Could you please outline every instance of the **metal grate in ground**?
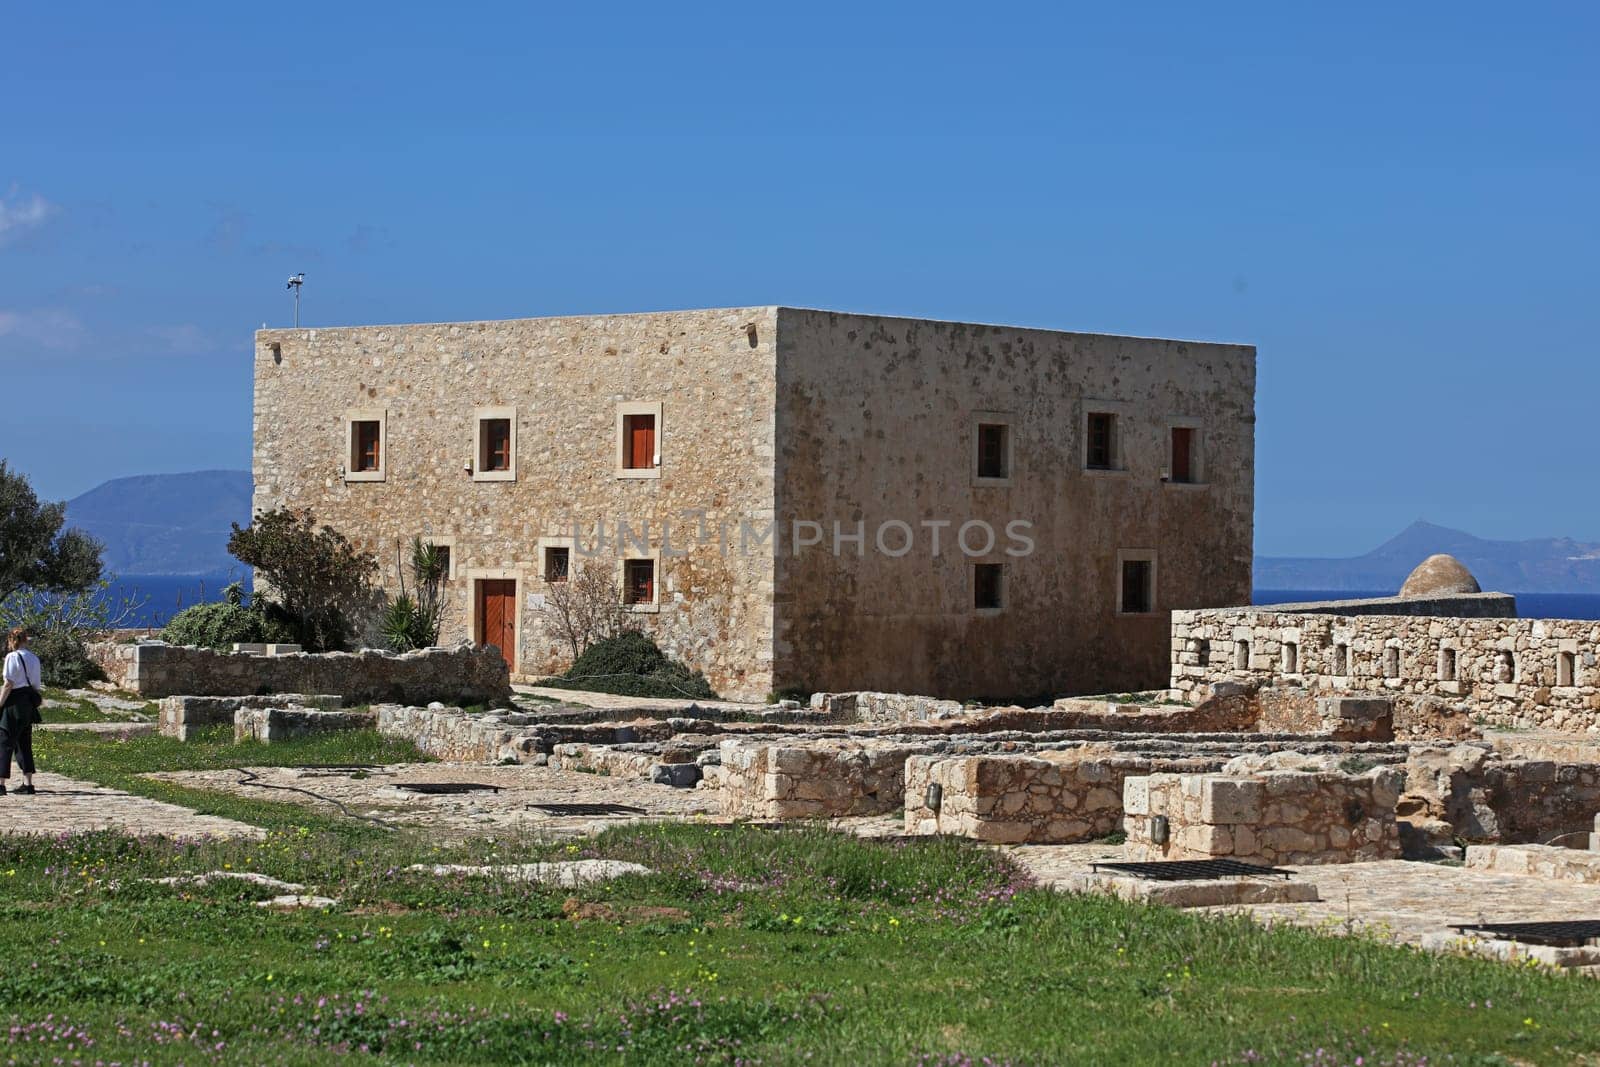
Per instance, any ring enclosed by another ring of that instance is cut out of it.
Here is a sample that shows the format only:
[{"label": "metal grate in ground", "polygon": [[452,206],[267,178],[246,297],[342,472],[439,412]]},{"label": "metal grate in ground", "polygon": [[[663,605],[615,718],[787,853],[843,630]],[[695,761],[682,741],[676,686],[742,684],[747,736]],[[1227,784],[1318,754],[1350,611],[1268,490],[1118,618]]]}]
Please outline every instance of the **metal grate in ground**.
[{"label": "metal grate in ground", "polygon": [[1542,921],[1495,923],[1452,924],[1452,929],[1465,934],[1532,944],[1566,947],[1581,946],[1600,938],[1600,920],[1576,920],[1572,921]]},{"label": "metal grate in ground", "polygon": [[623,815],[644,815],[649,813],[644,809],[616,803],[546,803],[528,805],[532,808],[550,816],[600,816]]},{"label": "metal grate in ground", "polygon": [[483,791],[500,792],[500,787],[479,783],[439,782],[422,782],[420,783],[397,783],[395,787],[401,789],[424,795],[458,795]]},{"label": "metal grate in ground", "polygon": [[1097,873],[1103,870],[1152,881],[1182,881],[1242,877],[1260,877],[1269,876],[1291,878],[1292,872],[1282,869],[1245,863],[1231,859],[1209,859],[1142,862],[1096,862],[1091,864],[1091,870]]}]

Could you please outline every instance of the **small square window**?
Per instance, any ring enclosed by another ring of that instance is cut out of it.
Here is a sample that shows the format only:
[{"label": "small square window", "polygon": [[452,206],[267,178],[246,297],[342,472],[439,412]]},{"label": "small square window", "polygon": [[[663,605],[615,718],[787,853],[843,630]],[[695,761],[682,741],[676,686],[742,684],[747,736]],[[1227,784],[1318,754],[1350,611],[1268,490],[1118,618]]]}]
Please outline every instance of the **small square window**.
[{"label": "small square window", "polygon": [[631,559],[624,561],[624,578],[623,589],[624,603],[628,605],[646,605],[655,603],[655,561],[650,559]]},{"label": "small square window", "polygon": [[1009,428],[1006,424],[980,423],[977,428],[977,477],[987,479],[1004,479],[1009,477]]},{"label": "small square window", "polygon": [[501,418],[488,418],[480,421],[480,470],[487,472],[510,472],[512,460],[512,436],[510,419]]},{"label": "small square window", "polygon": [[1384,649],[1383,658],[1384,678],[1400,678],[1400,649],[1395,646],[1388,646]]},{"label": "small square window", "polygon": [[451,546],[434,544],[433,546],[439,565],[439,572],[442,580],[449,580],[453,575],[453,564]]},{"label": "small square window", "polygon": [[1200,454],[1201,436],[1198,430],[1192,427],[1176,426],[1170,429],[1169,454],[1169,481],[1174,484],[1199,484],[1202,480],[1202,458]]},{"label": "small square window", "polygon": [[367,473],[381,471],[381,423],[377,420],[359,420],[353,422],[351,428],[352,455],[350,461],[350,469],[356,472]]},{"label": "small square window", "polygon": [[1126,614],[1146,614],[1154,611],[1154,561],[1149,559],[1125,559],[1121,562],[1119,611]]},{"label": "small square window", "polygon": [[1299,674],[1299,661],[1298,657],[1299,649],[1298,643],[1291,641],[1285,641],[1282,646],[1282,668],[1284,674]]},{"label": "small square window", "polygon": [[1235,661],[1234,665],[1236,669],[1245,670],[1250,668],[1250,640],[1240,639],[1235,642]]},{"label": "small square window", "polygon": [[1439,650],[1438,661],[1438,680],[1442,682],[1453,682],[1457,680],[1457,651],[1449,648],[1443,648]]},{"label": "small square window", "polygon": [[545,548],[544,567],[544,578],[546,582],[553,583],[564,582],[568,580],[570,573],[570,549],[566,547],[550,546]]},{"label": "small square window", "polygon": [[1557,676],[1556,685],[1563,687],[1571,687],[1577,684],[1576,654],[1572,652],[1559,652],[1557,659]]},{"label": "small square window", "polygon": [[974,594],[973,605],[976,611],[1000,611],[1004,605],[1004,585],[1003,564],[979,563],[974,565]]},{"label": "small square window", "polygon": [[1092,470],[1116,470],[1117,415],[1105,412],[1092,412],[1087,415],[1085,465]]}]

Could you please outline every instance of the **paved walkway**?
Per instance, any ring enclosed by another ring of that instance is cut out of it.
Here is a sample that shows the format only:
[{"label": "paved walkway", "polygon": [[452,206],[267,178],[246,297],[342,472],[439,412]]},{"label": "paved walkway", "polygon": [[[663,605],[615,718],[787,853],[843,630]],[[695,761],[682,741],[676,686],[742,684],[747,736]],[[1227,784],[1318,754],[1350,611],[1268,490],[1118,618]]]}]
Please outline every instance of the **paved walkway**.
[{"label": "paved walkway", "polygon": [[[1197,910],[1246,912],[1265,922],[1286,922],[1336,933],[1363,932],[1393,941],[1418,945],[1431,934],[1448,934],[1453,923],[1600,919],[1600,886],[1438,864],[1395,860],[1365,863],[1294,866],[1295,880],[1315,883],[1321,899],[1314,903],[1241,905]],[[1123,859],[1121,845],[1012,846],[1001,849],[1045,884],[1064,889],[1072,875],[1087,873],[1091,861]]]},{"label": "paved walkway", "polygon": [[691,706],[735,710],[749,710],[763,708],[766,704],[707,699],[674,699],[630,696],[518,684],[512,687],[514,692],[544,697],[570,704],[596,708],[622,710],[647,708],[656,709],[682,710]]},{"label": "paved walkway", "polygon": [[[0,834],[20,834],[48,836],[104,829],[118,830],[133,835],[159,835],[188,838],[201,837],[262,837],[263,829],[224,818],[197,814],[189,809],[49,773],[34,776],[38,794],[29,797],[11,792],[0,799]],[[20,785],[21,777],[13,777],[8,786]]]}]

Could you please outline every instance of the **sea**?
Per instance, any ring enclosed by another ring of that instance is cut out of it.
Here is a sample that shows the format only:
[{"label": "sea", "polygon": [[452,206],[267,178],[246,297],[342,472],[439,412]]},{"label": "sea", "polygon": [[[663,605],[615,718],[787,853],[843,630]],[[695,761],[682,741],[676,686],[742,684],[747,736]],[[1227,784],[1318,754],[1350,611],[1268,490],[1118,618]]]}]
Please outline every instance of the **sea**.
[{"label": "sea", "polygon": [[[1518,617],[1587,620],[1600,620],[1600,594],[1535,593],[1515,593]],[[1311,601],[1373,598],[1394,596],[1394,591],[1258,590],[1253,591],[1253,604],[1265,605]]]},{"label": "sea", "polygon": [[125,611],[121,625],[125,627],[163,627],[175,614],[192,605],[223,600],[226,587],[237,580],[248,592],[252,587],[251,575],[244,573],[202,576],[180,575],[125,576],[114,578],[104,596],[110,603],[114,614],[121,610]]}]

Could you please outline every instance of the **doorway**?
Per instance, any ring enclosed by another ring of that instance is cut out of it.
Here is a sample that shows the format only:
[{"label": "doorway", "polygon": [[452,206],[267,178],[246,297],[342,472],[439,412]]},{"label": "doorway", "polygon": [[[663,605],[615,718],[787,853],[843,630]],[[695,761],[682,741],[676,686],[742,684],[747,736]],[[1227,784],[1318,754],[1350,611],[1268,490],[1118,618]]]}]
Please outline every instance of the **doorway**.
[{"label": "doorway", "polygon": [[497,646],[510,670],[516,671],[516,579],[479,579],[476,583],[476,635],[479,644]]}]

